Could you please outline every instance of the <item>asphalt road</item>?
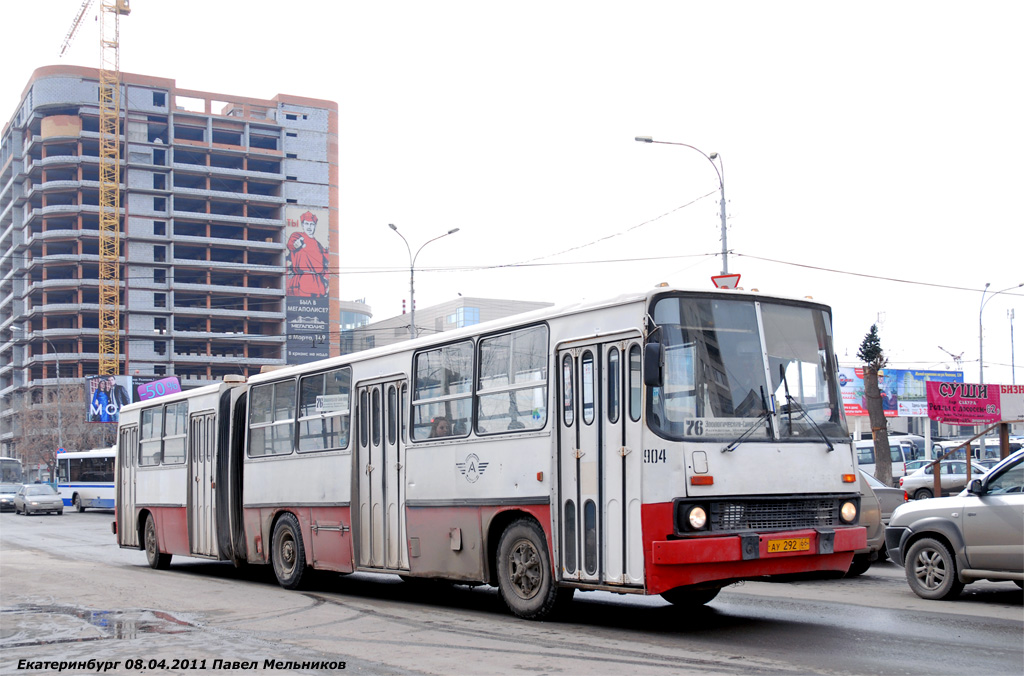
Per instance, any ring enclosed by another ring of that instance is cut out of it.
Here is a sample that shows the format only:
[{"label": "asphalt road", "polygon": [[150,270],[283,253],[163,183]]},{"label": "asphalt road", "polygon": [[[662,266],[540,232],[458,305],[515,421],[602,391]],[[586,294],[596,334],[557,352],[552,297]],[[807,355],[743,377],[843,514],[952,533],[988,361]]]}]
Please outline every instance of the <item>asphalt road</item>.
[{"label": "asphalt road", "polygon": [[[306,661],[345,662],[345,671],[369,674],[1016,674],[1024,673],[1024,593],[1011,583],[969,584],[960,600],[948,602],[922,601],[911,592],[899,567],[887,562],[852,580],[808,579],[785,582],[749,582],[725,589],[708,607],[683,612],[658,598],[580,592],[565,617],[553,622],[526,622],[509,615],[492,587],[411,585],[383,575],[320,576],[310,590],[292,593],[278,587],[268,567],[235,568],[229,564],[175,558],[169,571],[151,571],[142,552],[118,549],[110,532],[111,512],[66,513],[62,516],[0,516],[0,674],[56,673],[59,667],[33,669],[42,662],[103,660],[118,663],[118,674],[287,673],[338,673],[341,669],[301,668]],[[255,668],[224,669],[217,659],[239,668],[241,662],[256,661]],[[266,660],[297,663],[288,668],[266,665]],[[91,673],[88,668],[61,673]]]}]

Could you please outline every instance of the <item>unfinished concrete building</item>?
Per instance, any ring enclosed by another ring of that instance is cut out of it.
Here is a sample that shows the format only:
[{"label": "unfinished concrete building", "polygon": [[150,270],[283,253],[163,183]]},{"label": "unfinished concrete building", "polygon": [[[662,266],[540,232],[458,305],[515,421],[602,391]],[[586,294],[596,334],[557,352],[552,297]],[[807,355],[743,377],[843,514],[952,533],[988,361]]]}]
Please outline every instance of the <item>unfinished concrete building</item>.
[{"label": "unfinished concrete building", "polygon": [[[173,80],[125,73],[122,78],[121,174],[121,373],[178,377],[184,388],[209,383],[230,374],[249,375],[262,367],[304,362],[338,353],[338,321],[342,311],[370,316],[365,304],[340,301],[336,271],[338,264],[338,110],[334,102],[283,95],[267,100],[180,89]],[[11,120],[4,126],[0,146],[0,453],[18,439],[17,410],[32,401],[44,402],[37,390],[64,383],[98,373],[98,73],[94,69],[55,66],[36,69]]]}]

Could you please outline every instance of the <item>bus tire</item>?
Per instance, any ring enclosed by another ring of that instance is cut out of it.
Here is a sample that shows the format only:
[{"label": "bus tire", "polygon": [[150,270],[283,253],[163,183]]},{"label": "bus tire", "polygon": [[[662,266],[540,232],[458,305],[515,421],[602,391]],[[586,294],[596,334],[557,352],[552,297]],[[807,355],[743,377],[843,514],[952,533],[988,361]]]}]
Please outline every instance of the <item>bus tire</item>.
[{"label": "bus tire", "polygon": [[82,513],[87,509],[83,505],[81,499],[77,493],[73,495],[72,501],[73,505],[77,511],[77,512]]},{"label": "bus tire", "polygon": [[705,605],[714,599],[718,594],[721,588],[720,587],[708,588],[696,588],[683,586],[675,588],[667,591],[660,594],[663,599],[676,606],[683,607],[694,607]]},{"label": "bus tire", "polygon": [[525,619],[543,619],[570,600],[574,592],[573,588],[559,589],[554,579],[545,536],[539,525],[531,519],[521,519],[514,522],[503,532],[498,545],[497,565],[498,587],[504,603],[514,614]]},{"label": "bus tire", "polygon": [[287,589],[297,589],[301,586],[306,570],[306,565],[304,549],[301,533],[298,521],[292,513],[284,513],[277,521],[274,527],[272,538],[271,556],[274,571],[280,585]]},{"label": "bus tire", "polygon": [[159,551],[159,547],[155,524],[155,518],[150,514],[146,520],[144,531],[144,542],[147,560],[151,568],[158,570],[165,570],[169,568],[171,560],[171,555]]}]

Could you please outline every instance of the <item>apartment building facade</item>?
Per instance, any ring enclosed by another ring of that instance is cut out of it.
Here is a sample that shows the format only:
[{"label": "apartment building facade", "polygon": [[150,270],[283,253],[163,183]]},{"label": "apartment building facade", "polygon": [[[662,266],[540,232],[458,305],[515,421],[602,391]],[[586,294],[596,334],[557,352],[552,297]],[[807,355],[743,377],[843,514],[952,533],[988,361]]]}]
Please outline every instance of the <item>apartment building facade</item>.
[{"label": "apartment building facade", "polygon": [[[370,318],[364,303],[340,301],[338,283],[338,107],[334,102],[286,95],[263,99],[182,89],[171,79],[124,73],[122,77],[121,168],[121,374],[178,377],[183,387],[204,385],[230,374],[247,376],[267,366],[301,363],[339,353],[339,317]],[[0,453],[19,438],[17,410],[45,399],[32,391],[58,386],[85,377],[98,373],[99,179],[98,71],[89,68],[53,66],[36,70],[24,90],[20,105],[0,136]]]}]

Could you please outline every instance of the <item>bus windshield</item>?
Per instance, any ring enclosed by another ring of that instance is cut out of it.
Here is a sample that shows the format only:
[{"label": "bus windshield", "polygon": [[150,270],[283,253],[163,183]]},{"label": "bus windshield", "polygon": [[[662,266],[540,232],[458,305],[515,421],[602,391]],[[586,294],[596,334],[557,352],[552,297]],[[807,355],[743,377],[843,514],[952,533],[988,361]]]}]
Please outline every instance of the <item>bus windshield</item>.
[{"label": "bus windshield", "polygon": [[652,388],[649,404],[651,428],[666,438],[680,439],[697,437],[710,440],[732,440],[742,434],[750,441],[784,439],[821,440],[822,434],[838,440],[848,436],[837,383],[829,314],[820,308],[732,299],[664,297],[656,301],[652,315],[659,332],[653,337],[663,345],[665,353],[662,386]]}]

